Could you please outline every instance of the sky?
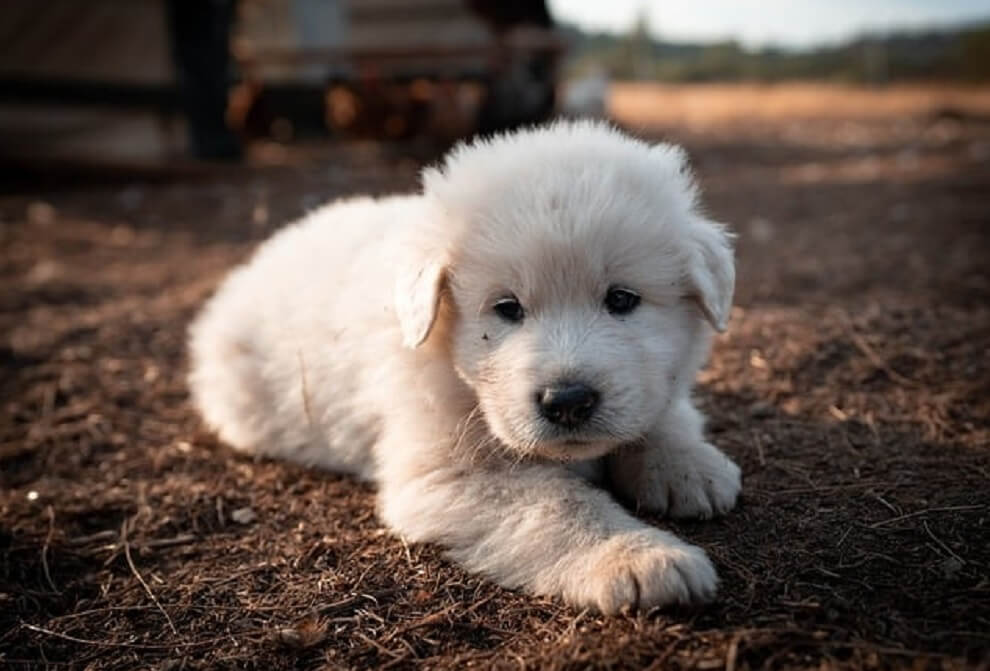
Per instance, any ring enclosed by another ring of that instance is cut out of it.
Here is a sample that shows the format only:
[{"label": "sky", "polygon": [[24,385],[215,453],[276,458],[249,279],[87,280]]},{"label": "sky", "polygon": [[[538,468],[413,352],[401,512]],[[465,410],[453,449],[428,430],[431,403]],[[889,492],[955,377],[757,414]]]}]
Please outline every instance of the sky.
[{"label": "sky", "polygon": [[587,30],[626,32],[642,11],[647,15],[652,34],[662,39],[672,41],[707,41],[734,39],[750,47],[779,46],[798,48],[838,42],[864,32],[883,32],[893,29],[956,24],[975,19],[990,19],[990,0],[631,0],[547,0],[555,19],[577,24]]}]

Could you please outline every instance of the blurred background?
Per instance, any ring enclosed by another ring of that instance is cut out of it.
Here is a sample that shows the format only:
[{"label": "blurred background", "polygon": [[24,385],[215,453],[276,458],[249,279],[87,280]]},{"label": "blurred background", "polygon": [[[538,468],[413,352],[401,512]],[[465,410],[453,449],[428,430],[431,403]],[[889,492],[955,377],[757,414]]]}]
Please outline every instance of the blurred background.
[{"label": "blurred background", "polygon": [[[986,0],[240,0],[1,0],[0,5],[0,662],[36,669],[71,663],[91,669],[176,668],[487,668],[510,663],[532,668],[888,668],[986,669],[990,645],[990,459],[990,3]],[[206,432],[189,406],[185,378],[186,326],[227,272],[285,223],[334,198],[415,190],[421,167],[459,139],[558,116],[606,117],[648,141],[673,141],[685,146],[703,191],[705,211],[736,233],[737,285],[730,329],[718,337],[697,391],[712,440],[739,462],[745,473],[744,505],[719,522],[673,527],[711,551],[724,585],[717,603],[673,626],[668,617],[598,619],[507,592],[459,572],[433,551],[382,536],[370,489],[330,475],[237,457]]]},{"label": "blurred background", "polygon": [[[984,0],[843,2],[741,2],[702,0],[690,4],[617,0],[603,3],[590,0],[214,0],[89,0],[6,0],[0,8],[0,158],[35,165],[62,160],[151,164],[190,159],[237,161],[281,156],[272,146],[330,139],[432,140],[440,143],[547,119],[555,114],[598,116],[636,125],[702,124],[741,115],[749,117],[840,108],[867,115],[892,105],[906,112],[923,108],[950,116],[987,103],[981,85],[990,80],[990,6]],[[859,91],[904,87],[903,96],[864,96]],[[973,93],[962,105],[956,85]],[[795,82],[815,82],[817,87],[789,86]]]}]

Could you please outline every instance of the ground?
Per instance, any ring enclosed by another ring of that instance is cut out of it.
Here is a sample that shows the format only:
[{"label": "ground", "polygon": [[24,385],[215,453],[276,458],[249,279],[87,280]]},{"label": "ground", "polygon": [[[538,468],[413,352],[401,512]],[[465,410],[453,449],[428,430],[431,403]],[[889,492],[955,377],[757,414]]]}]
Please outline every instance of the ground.
[{"label": "ground", "polygon": [[706,607],[607,617],[504,590],[455,568],[432,546],[405,546],[375,519],[373,488],[334,475],[238,456],[204,431],[189,404],[184,381],[186,324],[226,271],[272,229],[322,200],[359,191],[383,192],[414,187],[418,162],[400,147],[325,147],[280,164],[198,172],[18,181],[0,196],[0,666],[108,669],[469,667],[544,668],[987,668],[990,663],[990,179],[990,106],[980,91],[848,91],[822,88],[700,89],[619,87],[612,110],[637,133],[683,141],[693,158],[710,213],[738,232],[738,307],[699,381],[699,399],[711,417],[709,433],[744,469],[744,493],[739,508],[717,522],[656,522],[707,548],[723,577],[718,600]]}]

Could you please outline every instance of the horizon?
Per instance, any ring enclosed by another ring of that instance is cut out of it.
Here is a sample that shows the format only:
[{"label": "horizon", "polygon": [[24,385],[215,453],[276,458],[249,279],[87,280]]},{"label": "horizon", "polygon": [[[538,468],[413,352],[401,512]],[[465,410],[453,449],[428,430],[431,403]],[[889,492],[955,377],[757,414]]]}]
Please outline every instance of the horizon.
[{"label": "horizon", "polygon": [[548,0],[549,9],[556,20],[575,26],[586,32],[626,34],[641,16],[646,18],[651,38],[668,43],[705,43],[734,41],[749,49],[776,48],[790,50],[808,50],[840,44],[868,35],[958,28],[968,25],[990,22],[990,3],[986,0],[948,0],[937,5],[923,0],[876,0],[868,5],[850,0],[800,0],[794,3],[783,0],[699,0],[687,6],[677,3],[661,4],[639,0],[611,0],[607,4],[589,0]]}]

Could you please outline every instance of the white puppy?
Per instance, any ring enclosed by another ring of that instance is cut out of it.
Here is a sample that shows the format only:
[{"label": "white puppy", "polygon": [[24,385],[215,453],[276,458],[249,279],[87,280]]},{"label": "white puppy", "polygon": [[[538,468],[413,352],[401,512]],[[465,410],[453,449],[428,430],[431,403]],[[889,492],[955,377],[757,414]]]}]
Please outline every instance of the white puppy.
[{"label": "white puppy", "polygon": [[705,518],[731,509],[740,490],[740,469],[703,437],[703,419],[690,400],[691,385],[708,352],[711,330],[726,326],[734,284],[733,256],[726,232],[696,210],[696,190],[680,150],[667,144],[649,145],[599,123],[561,123],[461,145],[436,168],[423,171],[423,195],[346,201],[328,205],[272,237],[248,263],[233,272],[191,327],[191,386],[196,406],[222,439],[238,449],[350,473],[377,482],[381,517],[407,540],[441,543],[462,566],[501,583],[606,611],[708,600],[716,590],[717,576],[704,551],[631,516],[602,485],[636,510]]}]

